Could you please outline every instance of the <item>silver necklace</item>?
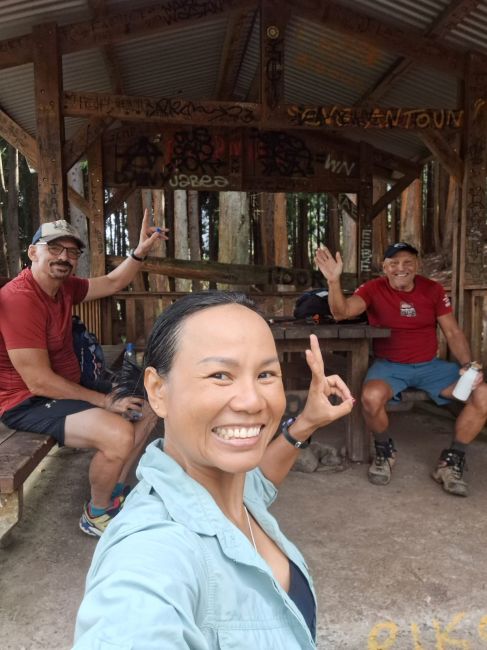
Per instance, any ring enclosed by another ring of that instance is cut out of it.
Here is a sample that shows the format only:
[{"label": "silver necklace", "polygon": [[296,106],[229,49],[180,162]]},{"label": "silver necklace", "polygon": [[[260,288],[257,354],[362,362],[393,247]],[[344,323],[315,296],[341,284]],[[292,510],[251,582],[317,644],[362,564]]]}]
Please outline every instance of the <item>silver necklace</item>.
[{"label": "silver necklace", "polygon": [[257,549],[254,537],[252,528],[249,514],[247,509],[245,505],[244,504],[244,509],[247,517],[248,525],[252,542],[253,545],[255,550],[257,551]]}]

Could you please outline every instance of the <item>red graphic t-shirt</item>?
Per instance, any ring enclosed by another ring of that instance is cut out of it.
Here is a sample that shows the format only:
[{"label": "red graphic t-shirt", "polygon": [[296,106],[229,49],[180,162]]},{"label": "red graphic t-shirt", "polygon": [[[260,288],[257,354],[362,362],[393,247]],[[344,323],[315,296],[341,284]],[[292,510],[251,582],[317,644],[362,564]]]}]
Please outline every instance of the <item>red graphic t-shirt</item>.
[{"label": "red graphic t-shirt", "polygon": [[416,274],[413,291],[407,292],[393,290],[385,276],[367,282],[356,289],[355,294],[361,297],[366,303],[369,323],[374,326],[390,328],[392,336],[382,339],[373,339],[375,357],[401,363],[419,363],[429,361],[436,356],[438,343],[436,330],[438,317],[452,312],[450,301],[440,283]]},{"label": "red graphic t-shirt", "polygon": [[0,417],[3,412],[12,408],[32,395],[10,361],[7,350],[20,349],[44,349],[48,351],[52,371],[68,380],[79,383],[80,377],[80,366],[73,349],[72,334],[72,305],[82,302],[88,291],[88,280],[75,277],[68,278],[60,288],[55,298],[50,297],[35,281],[30,269],[25,269],[15,278],[6,284],[0,291]]}]

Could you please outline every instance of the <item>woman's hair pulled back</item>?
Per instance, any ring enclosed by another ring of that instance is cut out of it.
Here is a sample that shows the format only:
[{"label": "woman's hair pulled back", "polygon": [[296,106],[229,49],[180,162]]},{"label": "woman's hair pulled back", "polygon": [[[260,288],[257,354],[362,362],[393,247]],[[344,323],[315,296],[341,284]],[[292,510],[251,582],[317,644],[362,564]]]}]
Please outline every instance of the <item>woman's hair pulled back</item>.
[{"label": "woman's hair pulled back", "polygon": [[213,291],[208,291],[191,293],[177,300],[162,312],[155,322],[148,340],[144,360],[144,367],[154,367],[159,375],[165,375],[170,372],[179,342],[182,326],[186,318],[201,311],[214,307],[233,304],[241,305],[259,314],[260,312],[254,302],[242,293],[235,292]]}]

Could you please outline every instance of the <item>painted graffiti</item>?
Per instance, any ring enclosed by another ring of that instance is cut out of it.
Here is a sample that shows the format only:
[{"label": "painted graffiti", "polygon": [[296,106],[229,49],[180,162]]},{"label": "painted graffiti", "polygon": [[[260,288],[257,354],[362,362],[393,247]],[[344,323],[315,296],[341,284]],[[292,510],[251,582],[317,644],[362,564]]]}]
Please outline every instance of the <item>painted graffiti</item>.
[{"label": "painted graffiti", "polygon": [[222,176],[216,176],[204,175],[202,176],[182,174],[176,174],[169,179],[169,184],[172,189],[206,189],[214,187],[221,189],[226,188],[229,184],[229,180]]},{"label": "painted graffiti", "polygon": [[116,163],[115,174],[115,180],[116,184],[127,184],[142,187],[154,187],[162,184],[171,176],[171,171],[165,175],[163,161],[164,155],[158,145],[151,141],[146,137],[139,137],[134,145],[120,151],[115,150]]},{"label": "painted graffiti", "polygon": [[200,174],[217,173],[225,164],[224,160],[216,154],[216,140],[204,126],[187,131],[179,131],[175,133],[172,150],[172,164],[175,169],[183,170]]},{"label": "painted graffiti", "polygon": [[[460,626],[466,623],[466,613],[459,612],[446,624],[434,619],[431,623],[431,629],[424,625],[420,625],[414,622],[410,624],[409,629],[411,644],[407,646],[413,650],[425,650],[433,647],[437,650],[446,650],[453,647],[465,650],[476,650],[479,646],[476,641],[464,638]],[[404,631],[401,626],[392,621],[384,621],[376,624],[370,632],[367,645],[367,650],[392,650],[404,648],[405,636]],[[487,641],[487,616],[483,616],[475,627],[476,633],[480,641]]]},{"label": "painted graffiti", "polygon": [[207,127],[179,128],[168,128],[162,132],[155,128],[142,131],[138,129],[124,127],[106,135],[104,139],[105,174],[107,183],[116,186],[126,185],[139,187],[204,188],[224,188],[240,190],[252,185],[264,191],[281,179],[288,191],[306,191],[326,181],[329,185],[333,176],[354,178],[358,170],[358,161],[351,154],[338,152],[318,141],[316,137],[297,135],[293,132],[249,130],[246,134],[240,131]]},{"label": "painted graffiti", "polygon": [[156,121],[163,120],[177,123],[186,122],[209,122],[216,125],[238,126],[257,122],[259,117],[253,105],[249,105],[227,102],[196,102],[175,98],[166,98],[156,99],[144,97],[134,97],[93,93],[78,93],[64,92],[64,110],[67,115],[78,115],[109,117],[126,120],[142,118],[147,121]]},{"label": "painted graffiti", "polygon": [[255,134],[257,139],[257,158],[262,166],[262,173],[266,176],[297,176],[308,177],[314,175],[313,158],[312,154],[302,139],[284,132],[259,132]]},{"label": "painted graffiti", "polygon": [[464,116],[464,111],[460,109],[433,109],[415,108],[411,109],[395,108],[388,109],[378,108],[366,109],[361,107],[321,106],[304,106],[294,105],[288,108],[288,116],[292,124],[297,126],[342,128],[347,127],[372,128],[430,129],[459,129],[463,126]]},{"label": "painted graffiti", "polygon": [[125,184],[143,187],[162,187],[167,184],[173,189],[178,188],[182,189],[225,188],[229,183],[228,179],[219,172],[225,171],[225,161],[220,155],[225,143],[218,137],[212,136],[207,128],[201,127],[186,131],[179,131],[165,138],[157,137],[139,136],[133,144],[124,145],[116,143],[115,148],[115,165],[114,180],[117,185]]},{"label": "painted graffiti", "polygon": [[143,7],[119,14],[115,14],[92,21],[81,23],[65,30],[70,41],[75,43],[92,40],[96,43],[106,43],[107,34],[111,35],[115,32],[130,33],[137,27],[142,27],[155,29],[165,25],[171,25],[177,22],[200,18],[211,15],[220,13],[232,3],[224,0],[172,0],[171,2],[159,3],[145,8]]},{"label": "painted graffiti", "polygon": [[274,131],[264,132],[254,131],[252,135],[256,142],[256,158],[262,167],[261,172],[264,176],[274,176],[311,178],[319,172],[318,166],[322,165],[325,172],[331,172],[335,174],[344,174],[350,177],[356,166],[356,162],[348,160],[339,160],[329,151],[322,151],[313,152],[304,139],[296,135],[281,131]]},{"label": "painted graffiti", "polygon": [[331,171],[337,174],[344,173],[349,177],[356,166],[356,162],[348,162],[344,160],[338,160],[333,157],[331,153],[325,154],[318,154],[316,159],[320,162],[323,162],[326,171]]}]

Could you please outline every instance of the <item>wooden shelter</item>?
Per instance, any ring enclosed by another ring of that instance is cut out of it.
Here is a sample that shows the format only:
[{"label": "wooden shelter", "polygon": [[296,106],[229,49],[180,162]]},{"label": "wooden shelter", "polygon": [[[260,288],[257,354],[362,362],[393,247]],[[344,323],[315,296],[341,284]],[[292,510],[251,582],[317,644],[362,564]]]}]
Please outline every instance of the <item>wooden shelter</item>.
[{"label": "wooden shelter", "polygon": [[[487,0],[417,0],[414,7],[406,0],[290,0],[169,0],[152,4],[142,0],[54,0],[46,4],[15,0],[0,8],[0,136],[20,151],[37,173],[41,222],[68,216],[68,203],[82,211],[88,219],[92,274],[105,272],[105,218],[138,188],[200,191],[327,192],[344,202],[355,196],[350,211],[357,223],[356,283],[372,274],[374,219],[421,175],[424,162],[434,158],[461,189],[454,222],[451,292],[458,316],[470,335],[477,355],[486,359],[484,308],[487,283],[486,156],[487,63]],[[276,288],[280,285],[305,286],[310,278],[276,263],[270,270],[254,268],[247,280]],[[181,264],[152,260],[145,269],[201,280],[205,263]],[[87,192],[68,186],[67,173],[83,158],[89,163]],[[89,316],[107,342],[112,337],[108,307],[95,306]],[[221,268],[223,281],[238,280],[238,269]],[[373,191],[376,179],[382,179],[382,194]],[[277,234],[270,227],[269,242]]]}]

